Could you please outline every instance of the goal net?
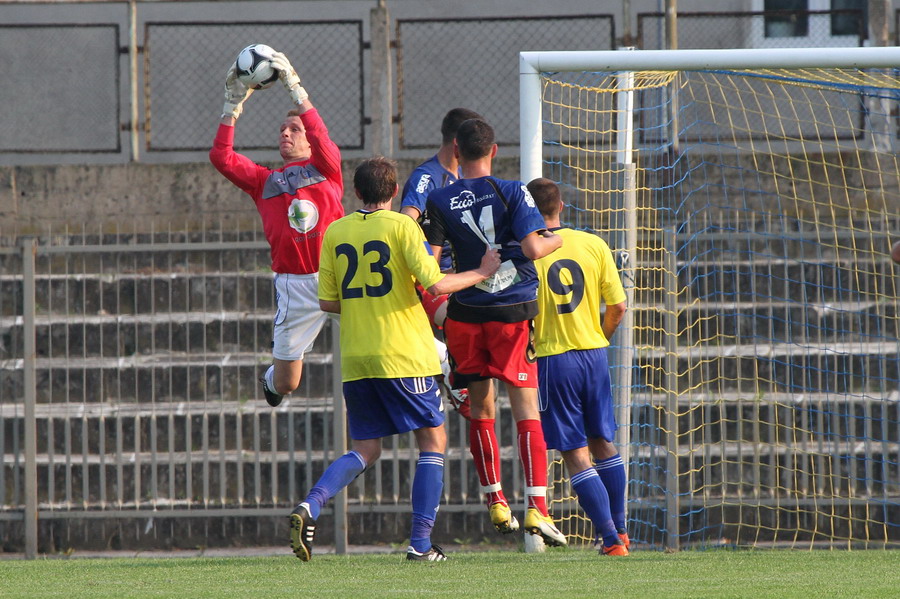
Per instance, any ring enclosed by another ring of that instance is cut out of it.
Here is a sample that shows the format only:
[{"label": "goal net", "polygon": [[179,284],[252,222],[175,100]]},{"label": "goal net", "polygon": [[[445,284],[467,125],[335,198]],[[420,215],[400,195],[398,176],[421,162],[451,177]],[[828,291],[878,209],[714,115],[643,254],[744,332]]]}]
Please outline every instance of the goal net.
[{"label": "goal net", "polygon": [[[890,245],[900,237],[900,180],[898,176],[898,120],[900,47],[812,50],[722,50],[524,53],[520,56],[522,179],[545,176],[559,182],[567,204],[563,224],[604,236],[619,259],[630,311],[614,337],[610,359],[619,426],[617,445],[628,467],[628,531],[637,548],[678,548],[718,546],[900,547],[900,267],[890,261]],[[591,543],[595,533],[577,504],[560,460],[551,465],[551,512],[572,543]]]}]

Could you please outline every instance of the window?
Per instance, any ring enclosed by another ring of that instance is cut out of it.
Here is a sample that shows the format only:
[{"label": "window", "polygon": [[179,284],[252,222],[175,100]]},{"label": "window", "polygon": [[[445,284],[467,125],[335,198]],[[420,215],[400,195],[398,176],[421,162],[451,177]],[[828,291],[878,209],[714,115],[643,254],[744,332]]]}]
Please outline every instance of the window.
[{"label": "window", "polygon": [[792,37],[806,37],[809,33],[808,0],[764,0],[764,11],[783,11],[783,14],[765,15],[765,38]]},{"label": "window", "polygon": [[867,38],[867,28],[863,24],[868,23],[867,12],[868,0],[831,0],[830,7],[832,11],[849,10],[854,10],[859,12],[831,14],[831,36],[844,35],[861,35],[864,39]]}]

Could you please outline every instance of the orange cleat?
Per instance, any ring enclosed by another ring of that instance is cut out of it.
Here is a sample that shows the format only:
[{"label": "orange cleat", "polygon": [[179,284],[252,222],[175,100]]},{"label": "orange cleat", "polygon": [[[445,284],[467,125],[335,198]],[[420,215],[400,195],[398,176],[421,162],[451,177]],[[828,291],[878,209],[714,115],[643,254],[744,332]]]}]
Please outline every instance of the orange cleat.
[{"label": "orange cleat", "polygon": [[619,556],[623,557],[629,555],[629,552],[627,548],[624,543],[620,541],[620,542],[614,545],[610,546],[603,546],[599,551],[600,554],[604,556]]}]

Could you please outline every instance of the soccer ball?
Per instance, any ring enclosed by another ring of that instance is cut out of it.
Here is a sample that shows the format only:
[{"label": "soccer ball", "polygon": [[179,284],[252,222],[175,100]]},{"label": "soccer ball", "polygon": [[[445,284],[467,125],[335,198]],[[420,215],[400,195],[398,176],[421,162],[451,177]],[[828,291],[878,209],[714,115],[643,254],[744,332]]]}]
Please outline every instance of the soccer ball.
[{"label": "soccer ball", "polygon": [[258,90],[268,88],[278,80],[278,73],[271,65],[271,57],[276,51],[269,46],[262,44],[253,44],[241,50],[235,62],[237,78],[249,88]]}]

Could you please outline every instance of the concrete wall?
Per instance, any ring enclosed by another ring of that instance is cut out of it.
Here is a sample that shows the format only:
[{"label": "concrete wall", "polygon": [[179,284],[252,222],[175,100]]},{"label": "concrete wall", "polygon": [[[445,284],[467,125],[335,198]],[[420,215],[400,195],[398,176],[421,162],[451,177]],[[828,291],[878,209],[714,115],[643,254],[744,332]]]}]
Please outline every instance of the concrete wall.
[{"label": "concrete wall", "polygon": [[[191,163],[164,165],[132,164],[123,165],[80,165],[0,167],[0,236],[59,231],[63,227],[114,230],[120,228],[142,231],[199,227],[203,222],[222,223],[229,228],[235,226],[255,228],[259,218],[251,199],[222,176],[208,163]],[[343,166],[345,184],[344,207],[348,212],[360,206],[352,190],[352,177],[359,160],[345,160]],[[495,167],[495,175],[506,178],[518,178],[518,157],[498,158]],[[398,161],[400,180],[405,181],[412,169],[427,156],[420,159],[405,159]]]}]

